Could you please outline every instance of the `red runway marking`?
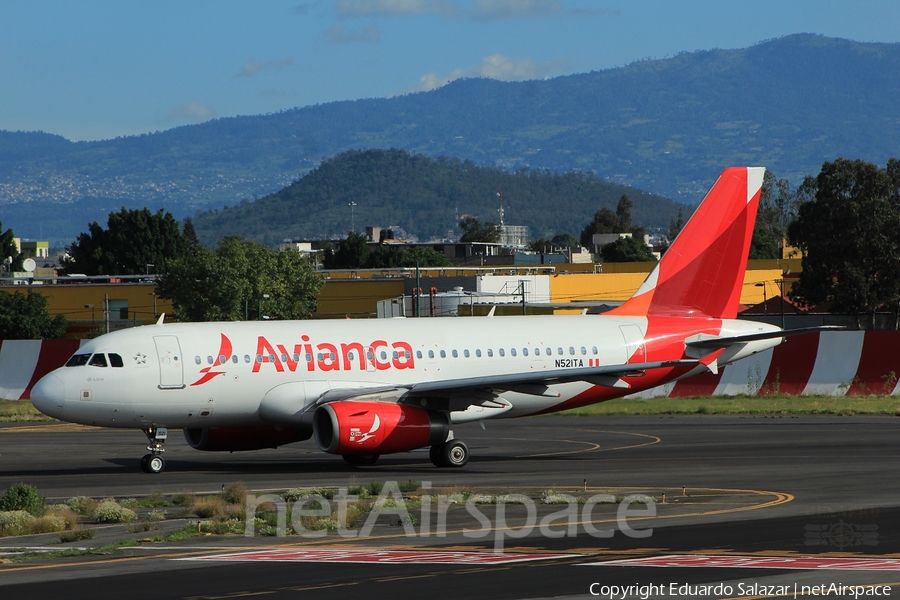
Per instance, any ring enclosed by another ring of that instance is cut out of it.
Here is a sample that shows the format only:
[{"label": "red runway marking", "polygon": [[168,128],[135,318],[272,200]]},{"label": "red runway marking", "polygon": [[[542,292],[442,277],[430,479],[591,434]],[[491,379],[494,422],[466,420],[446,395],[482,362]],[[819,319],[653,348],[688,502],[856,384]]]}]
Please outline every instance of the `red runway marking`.
[{"label": "red runway marking", "polygon": [[830,570],[858,570],[889,571],[900,570],[900,559],[811,557],[801,557],[795,558],[783,557],[737,556],[679,555],[670,555],[655,557],[627,559],[590,563],[589,565],[679,567],[732,568],[789,569],[812,570],[817,569]]},{"label": "red runway marking", "polygon": [[255,551],[185,558],[177,560],[193,560],[243,562],[248,561],[299,562],[355,563],[434,564],[502,564],[506,563],[560,558],[570,556],[561,554],[539,554],[472,552],[410,551],[404,551],[360,549],[342,550],[310,549],[280,549]]}]

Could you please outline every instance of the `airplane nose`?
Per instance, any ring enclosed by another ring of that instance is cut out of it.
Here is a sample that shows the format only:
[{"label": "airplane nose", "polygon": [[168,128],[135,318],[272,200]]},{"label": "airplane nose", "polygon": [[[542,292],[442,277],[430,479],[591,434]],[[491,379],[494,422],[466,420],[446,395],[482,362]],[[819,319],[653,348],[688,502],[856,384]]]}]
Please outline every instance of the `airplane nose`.
[{"label": "airplane nose", "polygon": [[61,378],[51,373],[40,379],[33,387],[30,395],[33,406],[43,413],[51,417],[62,419],[62,415],[65,407],[65,387]]}]

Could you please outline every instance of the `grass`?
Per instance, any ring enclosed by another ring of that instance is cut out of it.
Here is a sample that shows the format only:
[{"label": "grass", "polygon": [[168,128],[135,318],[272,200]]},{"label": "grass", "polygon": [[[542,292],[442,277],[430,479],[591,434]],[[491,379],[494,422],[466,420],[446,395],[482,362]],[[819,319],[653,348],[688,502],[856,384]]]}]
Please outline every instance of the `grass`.
[{"label": "grass", "polygon": [[0,400],[0,422],[20,422],[51,421],[56,422],[57,420],[47,416],[35,409],[30,401],[4,401]]},{"label": "grass", "polygon": [[629,399],[622,398],[557,413],[561,415],[592,416],[617,415],[687,415],[691,414],[712,415],[900,415],[900,397],[884,396],[795,396],[774,395],[770,396],[702,397],[677,398]]}]

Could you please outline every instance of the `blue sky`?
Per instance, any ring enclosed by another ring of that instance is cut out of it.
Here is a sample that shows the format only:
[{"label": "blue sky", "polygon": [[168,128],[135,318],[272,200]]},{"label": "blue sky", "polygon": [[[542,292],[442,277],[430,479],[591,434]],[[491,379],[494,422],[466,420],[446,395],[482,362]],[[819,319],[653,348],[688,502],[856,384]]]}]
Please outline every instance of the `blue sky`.
[{"label": "blue sky", "polygon": [[507,80],[543,78],[615,67],[646,58],[662,58],[688,50],[743,47],[768,39],[802,31],[871,42],[900,42],[900,2],[889,0],[757,0],[751,1],[627,0],[150,0],[1,0],[0,5],[0,130],[43,130],[75,140],[93,140],[166,129],[218,117],[264,113],[331,101],[390,96],[432,89],[458,77],[484,76]]}]

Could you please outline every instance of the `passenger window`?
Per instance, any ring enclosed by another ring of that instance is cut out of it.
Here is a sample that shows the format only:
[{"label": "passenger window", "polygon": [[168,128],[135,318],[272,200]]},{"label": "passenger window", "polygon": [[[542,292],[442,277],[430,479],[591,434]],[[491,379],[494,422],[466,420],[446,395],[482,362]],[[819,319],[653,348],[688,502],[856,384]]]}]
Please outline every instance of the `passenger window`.
[{"label": "passenger window", "polygon": [[595,355],[599,354],[598,353],[598,348],[595,346],[593,346],[592,349],[592,353]]},{"label": "passenger window", "polygon": [[528,350],[527,348],[523,348],[523,352],[522,350],[523,356],[528,356]]},{"label": "passenger window", "polygon": [[416,352],[416,356],[418,359],[422,359],[423,357],[422,351],[421,350],[417,350]]},{"label": "passenger window", "polygon": [[212,356],[208,356],[207,359],[208,364],[211,365],[213,364],[213,358]]},{"label": "passenger window", "polygon": [[89,354],[74,354],[67,362],[65,366],[70,367],[82,366],[86,365],[91,355]]},{"label": "passenger window", "polygon": [[586,347],[581,347],[581,353],[582,355],[586,355],[587,353],[587,351]]},{"label": "passenger window", "polygon": [[[296,353],[294,353],[292,359],[293,357],[293,362],[299,362],[300,360],[300,355]],[[352,361],[352,355],[350,358],[351,358]]]},{"label": "passenger window", "polygon": [[452,352],[452,356],[455,358],[459,357],[458,356],[458,351],[455,349],[453,349]]},{"label": "passenger window", "polygon": [[232,363],[236,364],[240,361],[239,360],[237,355],[232,355]]},{"label": "passenger window", "polygon": [[479,358],[482,356],[482,352],[480,349],[476,349],[475,354],[477,355],[475,356]]},{"label": "passenger window", "polygon": [[262,358],[263,358],[261,354],[257,354],[256,357],[256,362],[258,363],[262,363]]},{"label": "passenger window", "polygon": [[251,361],[251,359],[249,355],[245,355],[244,358],[244,362],[246,363],[250,363]]},{"label": "passenger window", "polygon": [[558,347],[558,355],[560,355],[560,356],[564,354],[563,348],[562,347]]},{"label": "passenger window", "polygon": [[281,358],[280,356],[282,362],[287,362],[288,360],[288,358],[286,354],[281,354]]},{"label": "passenger window", "polygon": [[498,352],[499,352],[499,356],[504,357],[505,355],[505,350],[502,348],[500,348]]},{"label": "passenger window", "polygon": [[513,357],[517,356],[516,350],[515,348],[511,348],[510,352]]},{"label": "passenger window", "polygon": [[200,356],[195,356],[195,362],[198,366],[199,365],[202,363],[202,360]]},{"label": "passenger window", "polygon": [[103,353],[97,353],[92,356],[88,364],[91,366],[100,367],[108,367],[106,357]]},{"label": "passenger window", "polygon": [[118,354],[114,353],[110,353],[108,356],[109,360],[111,366],[115,368],[123,368],[124,364],[122,357]]},{"label": "passenger window", "polygon": [[428,353],[428,357],[431,359],[435,358],[434,357],[434,352],[433,350],[429,350]]},{"label": "passenger window", "polygon": [[538,347],[537,349],[536,347],[534,351],[536,357],[540,355],[540,348]]},{"label": "passenger window", "polygon": [[470,353],[468,349],[465,349],[464,351],[464,355],[467,359],[468,358],[470,357]]},{"label": "passenger window", "polygon": [[219,364],[225,364],[227,361],[227,357],[223,355],[220,355],[219,358]]},{"label": "passenger window", "polygon": [[446,358],[446,353],[444,349],[440,350],[440,357],[442,358]]},{"label": "passenger window", "polygon": [[575,351],[574,347],[569,347],[569,353],[570,355],[574,355],[575,353]]}]

